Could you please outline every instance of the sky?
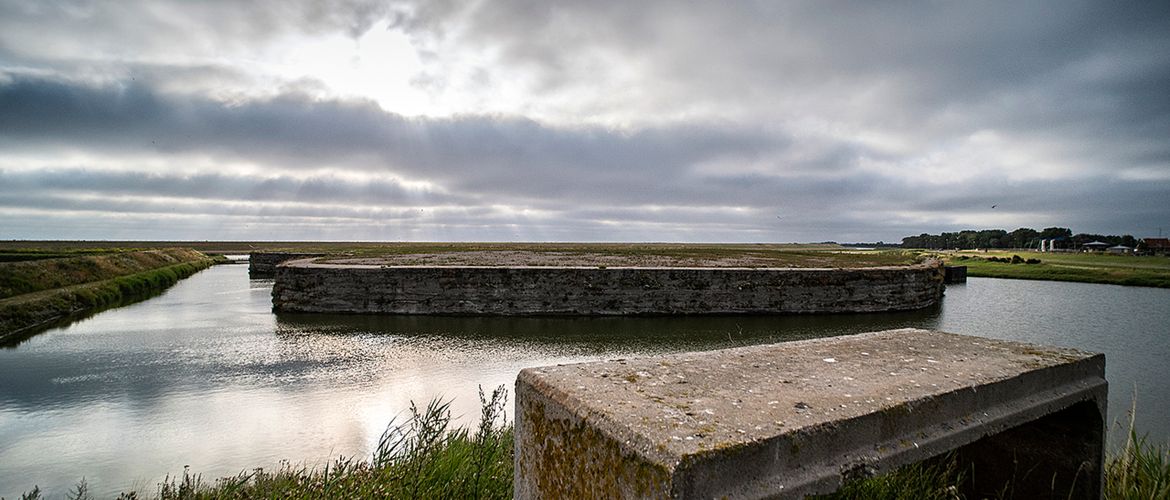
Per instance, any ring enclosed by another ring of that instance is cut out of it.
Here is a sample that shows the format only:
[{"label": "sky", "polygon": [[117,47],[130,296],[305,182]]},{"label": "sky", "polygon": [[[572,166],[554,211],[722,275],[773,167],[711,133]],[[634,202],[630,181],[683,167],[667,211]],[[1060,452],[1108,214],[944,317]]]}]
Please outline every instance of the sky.
[{"label": "sky", "polygon": [[0,0],[0,239],[213,240],[814,242],[899,242],[903,236],[967,229],[1067,226],[1076,232],[1152,236],[1170,232],[1170,2],[1047,1],[943,2],[520,0],[464,1]]}]

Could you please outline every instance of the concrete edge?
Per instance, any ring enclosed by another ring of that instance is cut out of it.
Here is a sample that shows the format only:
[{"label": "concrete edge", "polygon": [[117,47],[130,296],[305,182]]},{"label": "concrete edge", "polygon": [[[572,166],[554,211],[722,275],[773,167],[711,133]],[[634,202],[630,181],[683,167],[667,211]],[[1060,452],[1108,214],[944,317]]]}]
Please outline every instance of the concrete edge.
[{"label": "concrete edge", "polygon": [[942,261],[930,258],[927,262],[897,266],[845,267],[721,267],[657,266],[496,266],[470,265],[395,265],[373,264],[355,264],[316,262],[320,257],[294,259],[282,262],[275,266],[311,269],[345,269],[368,270],[419,269],[476,269],[555,270],[650,270],[661,271],[672,270],[727,271],[823,272],[830,271],[838,272],[859,271],[899,271],[937,268],[942,269]]},{"label": "concrete edge", "polygon": [[[914,405],[900,404],[828,426],[821,425],[734,450],[711,450],[684,457],[674,475],[676,488],[695,484],[685,478],[690,471],[705,464],[724,460],[727,454],[741,453],[750,448],[761,448],[777,454],[800,440],[799,446],[813,449],[838,448],[817,463],[800,462],[798,469],[783,471],[783,477],[763,477],[714,494],[740,498],[756,498],[783,488],[783,498],[802,498],[807,495],[830,493],[840,487],[847,476],[870,476],[889,472],[898,467],[928,459],[1045,416],[1062,411],[1082,402],[1095,400],[1103,423],[1107,422],[1106,408],[1108,383],[1104,378],[1104,354],[1096,354],[1087,359],[1075,360],[983,385],[983,392],[1016,392],[1012,386],[1031,385],[1037,378],[1066,383],[1045,384],[1041,391],[1026,391],[1027,395],[1008,395],[1000,404],[980,407],[979,402],[984,399],[975,388],[961,388],[934,396],[935,400],[956,399],[960,401],[947,401],[948,413],[941,421],[930,425],[913,425],[902,434],[920,436],[907,444],[901,440],[880,441],[864,435],[841,436],[840,428],[873,428],[890,413],[912,414]],[[833,444],[840,441],[864,444],[841,448]],[[682,497],[695,496],[695,492],[675,491],[675,495]],[[981,407],[980,415],[958,410]],[[699,496],[709,496],[713,492],[703,491]]]}]

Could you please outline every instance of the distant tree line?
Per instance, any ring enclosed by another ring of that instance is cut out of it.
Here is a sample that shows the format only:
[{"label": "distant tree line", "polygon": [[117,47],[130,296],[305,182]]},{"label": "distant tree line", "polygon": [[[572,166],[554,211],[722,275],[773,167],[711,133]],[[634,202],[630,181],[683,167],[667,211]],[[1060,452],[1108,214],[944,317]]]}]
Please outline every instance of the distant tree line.
[{"label": "distant tree line", "polygon": [[935,235],[924,233],[917,236],[909,236],[902,239],[902,248],[945,249],[1012,248],[1037,248],[1042,240],[1056,240],[1056,248],[1076,249],[1089,242],[1099,241],[1113,245],[1124,245],[1132,248],[1138,245],[1138,240],[1130,235],[1107,235],[1080,233],[1074,235],[1070,228],[1050,227],[1039,231],[1029,228],[1019,228],[1010,232],[1001,229],[967,230],[956,232],[945,232]]}]

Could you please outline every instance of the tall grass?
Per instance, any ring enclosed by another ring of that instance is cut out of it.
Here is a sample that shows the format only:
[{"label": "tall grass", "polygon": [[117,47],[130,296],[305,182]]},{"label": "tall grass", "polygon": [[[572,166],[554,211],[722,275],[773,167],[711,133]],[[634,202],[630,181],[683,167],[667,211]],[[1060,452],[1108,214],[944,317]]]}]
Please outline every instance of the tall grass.
[{"label": "tall grass", "polygon": [[864,500],[875,499],[898,500],[951,500],[963,498],[959,491],[966,478],[953,454],[942,459],[907,465],[899,468],[887,474],[849,482],[836,492],[830,494],[811,497],[820,500]]},{"label": "tall grass", "polygon": [[1130,409],[1129,431],[1126,443],[1121,451],[1109,457],[1105,466],[1105,486],[1106,498],[1131,500],[1144,499],[1170,499],[1170,447],[1152,445],[1148,443],[1145,435],[1138,435],[1134,425],[1136,403]]},{"label": "tall grass", "polygon": [[41,291],[106,280],[166,267],[185,262],[191,262],[207,259],[204,255],[191,249],[179,248],[141,251],[109,252],[92,255],[80,255],[46,259],[15,262],[0,262],[0,299]]},{"label": "tall grass", "polygon": [[[179,476],[167,479],[159,485],[156,498],[163,500],[181,500],[235,498],[347,499],[358,498],[436,498],[503,499],[512,497],[513,445],[513,428],[506,420],[506,391],[502,385],[487,396],[480,388],[481,414],[478,426],[472,431],[464,427],[452,428],[449,403],[434,400],[421,409],[412,403],[407,418],[389,424],[369,460],[339,458],[322,469],[313,469],[284,463],[275,471],[255,470],[208,483],[199,475],[186,470]],[[122,498],[139,498],[138,492],[123,493]]]},{"label": "tall grass", "polygon": [[[1122,449],[1108,455],[1105,461],[1103,490],[1104,498],[1114,500],[1170,500],[1170,446],[1150,444],[1144,435],[1139,435],[1134,425],[1135,408],[1131,407],[1127,441]],[[939,461],[932,461],[906,466],[888,474],[848,483],[836,493],[815,497],[822,500],[901,499],[928,499],[947,500],[965,498],[960,492],[967,478],[952,456]],[[996,498],[1013,498],[1011,483],[1002,488]],[[1055,497],[1064,496],[1056,493],[1072,485],[1053,485]]]},{"label": "tall grass", "polygon": [[[452,429],[449,403],[434,401],[421,408],[412,404],[407,419],[391,421],[369,460],[339,458],[319,470],[284,463],[274,471],[259,469],[207,482],[200,475],[185,469],[181,475],[164,479],[153,498],[164,500],[272,498],[310,499],[353,498],[457,498],[482,499],[511,498],[513,491],[513,426],[505,420],[506,392],[502,385],[487,396],[480,388],[481,418],[474,431],[461,427]],[[885,475],[848,482],[836,493],[812,497],[822,500],[871,499],[955,500],[965,498],[961,492],[967,476],[953,454],[940,458],[905,466]],[[1130,438],[1122,450],[1106,459],[1104,494],[1106,499],[1170,499],[1170,448],[1149,445],[1134,429],[1130,420]],[[70,500],[92,498],[84,478],[67,496]],[[21,496],[21,500],[39,500],[43,493],[37,487]],[[120,499],[147,498],[137,491],[122,493]],[[1000,498],[1011,497],[1006,486]]]}]

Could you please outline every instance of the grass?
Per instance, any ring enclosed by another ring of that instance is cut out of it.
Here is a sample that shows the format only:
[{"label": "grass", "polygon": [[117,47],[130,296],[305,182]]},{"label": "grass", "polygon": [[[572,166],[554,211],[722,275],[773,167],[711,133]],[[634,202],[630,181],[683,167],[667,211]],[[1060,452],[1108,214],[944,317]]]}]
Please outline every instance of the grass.
[{"label": "grass", "polygon": [[319,253],[357,257],[399,256],[413,254],[440,254],[458,252],[504,252],[511,251],[567,254],[572,255],[595,254],[630,258],[657,257],[680,260],[725,259],[747,257],[761,261],[763,265],[778,267],[865,267],[915,263],[916,253],[897,251],[859,251],[833,244],[712,244],[672,243],[583,243],[427,242],[122,242],[0,241],[0,252],[38,251],[43,252],[84,251],[98,251],[109,248],[158,248],[178,246],[192,248],[207,253],[247,253],[255,251],[274,252]]},{"label": "grass", "polygon": [[[1170,258],[1155,256],[1132,256],[1093,254],[993,251],[989,252],[953,252],[939,255],[951,265],[965,265],[968,269],[968,276],[1078,282],[1170,288]],[[1017,255],[1025,261],[1031,259],[1040,260],[1039,264],[992,262],[986,258],[1009,259]]]},{"label": "grass", "polygon": [[[136,252],[130,255],[113,254],[109,260],[104,257],[78,257],[63,259],[67,263],[44,261],[6,263],[5,265],[20,265],[25,268],[23,273],[0,273],[6,283],[28,283],[24,288],[33,291],[0,299],[0,342],[11,341],[44,327],[84,312],[109,307],[151,295],[211,265],[213,260],[191,250],[177,250],[170,252]],[[130,273],[103,279],[98,279],[123,270]],[[44,288],[48,284],[63,285],[55,288]],[[63,273],[59,276],[51,273],[58,270]],[[141,271],[132,271],[146,267]]]},{"label": "grass", "polygon": [[[111,252],[95,255],[81,255],[11,262],[0,262],[0,300],[24,294],[111,279],[161,268],[181,263],[207,259],[204,255],[191,249],[170,248],[166,249],[139,251]],[[61,255],[51,253],[47,255]]]},{"label": "grass", "polygon": [[[154,497],[163,500],[278,498],[300,499],[413,498],[503,499],[512,497],[513,427],[505,421],[506,391],[502,385],[487,396],[480,390],[482,414],[474,432],[462,427],[451,429],[449,403],[434,401],[422,408],[411,405],[409,417],[401,422],[391,421],[371,458],[363,460],[339,458],[322,469],[310,469],[285,463],[272,472],[258,469],[206,483],[200,475],[185,469],[181,475],[160,482]],[[70,498],[90,498],[84,479],[70,494]],[[42,492],[36,487],[21,498],[30,500],[42,498]],[[146,498],[142,493],[132,491],[122,493],[119,498],[129,499]]]},{"label": "grass", "polygon": [[940,500],[948,500],[962,498],[959,489],[966,478],[953,455],[949,455],[941,460],[912,464],[897,469],[887,474],[848,482],[835,493],[810,497],[819,500],[867,500],[871,499]]},{"label": "grass", "polygon": [[[474,432],[463,427],[451,429],[449,403],[434,401],[421,409],[412,403],[409,416],[403,422],[391,421],[369,460],[340,458],[319,470],[284,463],[274,471],[259,469],[208,482],[186,468],[179,476],[165,478],[151,498],[170,500],[273,498],[313,499],[324,498],[512,498],[513,488],[513,427],[505,420],[506,392],[502,385],[486,397],[480,388],[481,418]],[[880,499],[948,500],[965,498],[961,491],[968,478],[953,455],[905,466],[884,475],[849,481],[838,492],[812,497],[821,500]],[[1170,447],[1151,446],[1134,431],[1131,410],[1130,437],[1124,448],[1106,458],[1104,494],[1106,499],[1170,499]],[[76,499],[93,498],[84,479],[66,497]],[[31,500],[42,498],[43,493],[35,487],[20,498]],[[123,492],[118,498],[129,499],[148,498],[143,492]]]},{"label": "grass", "polygon": [[[1129,412],[1128,440],[1121,449],[1106,456],[1104,467],[1103,497],[1112,500],[1147,500],[1170,499],[1170,445],[1155,446],[1149,443],[1144,435],[1138,435],[1134,425],[1136,408],[1132,407]],[[969,479],[955,461],[954,456],[950,455],[940,460],[932,460],[900,468],[886,475],[863,479],[847,483],[836,493],[815,497],[821,500],[902,499],[961,499],[965,482]],[[998,498],[1012,498],[1012,489],[1010,483],[1001,489]],[[1064,496],[1060,491],[1065,485],[1053,485],[1055,498]]]},{"label": "grass", "polygon": [[1105,498],[1130,500],[1147,499],[1170,499],[1170,446],[1155,446],[1147,442],[1147,437],[1136,432],[1134,422],[1136,415],[1136,396],[1129,412],[1130,419],[1128,437],[1125,445],[1118,453],[1108,458],[1105,465]]}]

